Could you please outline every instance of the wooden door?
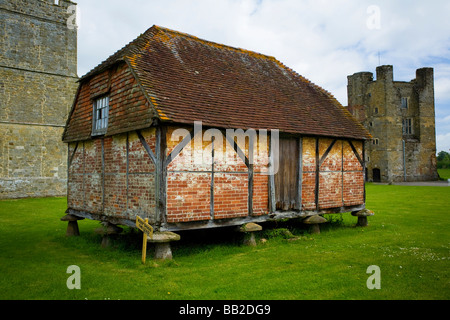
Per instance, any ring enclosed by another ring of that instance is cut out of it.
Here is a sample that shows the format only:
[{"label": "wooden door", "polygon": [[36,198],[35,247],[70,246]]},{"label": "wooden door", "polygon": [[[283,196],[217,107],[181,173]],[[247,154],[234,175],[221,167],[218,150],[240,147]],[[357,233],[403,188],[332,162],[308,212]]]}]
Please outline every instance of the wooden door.
[{"label": "wooden door", "polygon": [[299,146],[298,139],[291,138],[287,139],[280,138],[279,143],[279,163],[278,172],[276,173],[274,178],[275,182],[275,191],[276,209],[285,211],[299,209],[298,198],[299,153]]}]

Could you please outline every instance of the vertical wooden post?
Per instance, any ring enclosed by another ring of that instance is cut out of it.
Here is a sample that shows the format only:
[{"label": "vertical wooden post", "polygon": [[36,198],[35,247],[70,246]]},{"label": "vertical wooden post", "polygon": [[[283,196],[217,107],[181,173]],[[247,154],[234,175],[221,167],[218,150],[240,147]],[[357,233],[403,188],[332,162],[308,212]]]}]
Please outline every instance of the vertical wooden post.
[{"label": "vertical wooden post", "polygon": [[270,133],[269,150],[269,202],[269,211],[271,214],[275,213],[276,209],[275,189],[275,185],[274,160],[274,151],[272,147],[272,132]]},{"label": "vertical wooden post", "polygon": [[160,221],[161,225],[165,225],[167,221],[167,208],[166,204],[167,188],[167,166],[166,162],[167,154],[166,156],[167,142],[167,127],[162,126],[160,130],[160,151],[159,149],[160,155],[160,161],[158,165],[160,167],[159,176],[160,174],[159,185],[159,191],[160,193],[158,206],[159,208]]},{"label": "vertical wooden post", "polygon": [[154,175],[155,183],[155,207],[156,221],[156,225],[159,226],[161,225],[161,216],[162,214],[160,206],[160,196],[161,170],[162,166],[161,164],[163,161],[161,155],[161,127],[158,125],[156,129],[156,142],[155,151],[156,155],[155,172],[155,177]]},{"label": "vertical wooden post", "polygon": [[319,138],[316,138],[316,160],[315,158],[316,164],[316,168],[315,195],[315,201],[316,209],[318,212],[319,208],[319,197],[320,177],[320,164],[319,145],[320,141]]},{"label": "vertical wooden post", "polygon": [[127,131],[126,138],[126,210],[128,213],[129,205],[129,134]]},{"label": "vertical wooden post", "polygon": [[253,196],[254,174],[254,142],[255,136],[253,135],[249,135],[249,155],[248,160],[249,158],[248,165],[248,215],[251,216],[253,215]]},{"label": "vertical wooden post", "polygon": [[214,145],[215,147],[214,141],[215,143],[215,138],[213,135],[211,140],[212,156],[212,163],[211,176],[210,195],[210,216],[212,221],[214,218],[214,173],[214,168],[215,154]]},{"label": "vertical wooden post", "polygon": [[[145,264],[146,260],[147,244],[147,235],[144,231],[143,234],[143,238],[142,255],[142,263]],[[146,218],[145,221],[146,224],[148,224],[148,218]]]},{"label": "vertical wooden post", "polygon": [[301,136],[298,141],[299,157],[298,162],[298,166],[297,170],[298,170],[297,181],[298,189],[297,187],[296,205],[296,209],[301,211],[302,207],[302,193],[303,173],[303,139]]},{"label": "vertical wooden post", "polygon": [[86,173],[86,164],[85,143],[83,140],[83,157],[82,162],[83,160],[82,180],[83,200],[83,206],[85,209],[86,205],[86,191],[85,187]]},{"label": "vertical wooden post", "polygon": [[101,177],[102,187],[102,213],[104,213],[105,207],[105,157],[104,138],[102,138],[101,141],[101,153],[102,171]]},{"label": "vertical wooden post", "polygon": [[345,206],[344,197],[344,145],[345,141],[343,139],[341,142],[341,198],[342,206]]},{"label": "vertical wooden post", "polygon": [[362,144],[362,162],[363,160],[362,166],[363,174],[364,192],[364,203],[366,203],[366,178],[367,180],[366,173],[366,166],[365,149],[365,142],[363,139]]}]

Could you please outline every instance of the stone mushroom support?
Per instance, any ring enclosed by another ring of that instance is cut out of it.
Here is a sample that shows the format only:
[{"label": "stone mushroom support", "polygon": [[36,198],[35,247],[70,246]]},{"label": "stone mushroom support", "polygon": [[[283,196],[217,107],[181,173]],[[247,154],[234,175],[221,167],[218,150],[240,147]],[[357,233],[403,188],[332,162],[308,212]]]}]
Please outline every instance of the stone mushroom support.
[{"label": "stone mushroom support", "polygon": [[73,236],[78,236],[80,235],[77,221],[80,220],[84,220],[84,218],[82,218],[72,215],[68,214],[66,215],[59,220],[63,221],[68,222],[68,228],[67,226],[66,236],[70,237]]},{"label": "stone mushroom support", "polygon": [[320,224],[327,222],[327,220],[321,216],[319,215],[315,215],[307,218],[302,221],[305,224],[307,224],[311,226],[311,232],[314,234],[320,234]]},{"label": "stone mushroom support", "polygon": [[374,212],[370,210],[366,209],[363,209],[363,210],[356,212],[352,212],[352,215],[358,217],[358,221],[356,225],[356,226],[360,227],[364,227],[368,225],[368,221],[367,217],[369,216],[373,216],[374,214]]},{"label": "stone mushroom support", "polygon": [[105,223],[101,223],[105,226],[104,227],[96,229],[95,232],[102,235],[102,241],[101,245],[103,249],[110,246],[110,237],[119,234],[123,232],[123,229],[115,225],[108,222]]},{"label": "stone mushroom support", "polygon": [[254,237],[255,232],[261,231],[262,229],[263,228],[259,225],[254,223],[249,223],[244,225],[239,228],[239,231],[244,233],[244,245],[251,246],[256,246],[255,235]]},{"label": "stone mushroom support", "polygon": [[155,244],[155,254],[154,258],[164,260],[172,260],[172,252],[170,242],[175,241],[179,241],[181,236],[175,233],[166,231],[167,232],[154,232],[152,239],[148,238],[148,242]]}]

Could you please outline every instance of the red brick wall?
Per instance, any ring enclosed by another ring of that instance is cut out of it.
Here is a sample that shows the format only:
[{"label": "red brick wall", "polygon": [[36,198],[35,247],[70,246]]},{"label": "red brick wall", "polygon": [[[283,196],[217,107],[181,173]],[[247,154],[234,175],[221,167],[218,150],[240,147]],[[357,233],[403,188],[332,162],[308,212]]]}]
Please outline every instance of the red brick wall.
[{"label": "red brick wall", "polygon": [[[359,161],[347,141],[337,140],[333,147],[327,155],[319,169],[319,209],[327,209],[364,204],[364,178],[363,169]],[[316,210],[315,198],[316,178],[316,138],[303,138],[303,173],[302,196],[302,208],[305,210]],[[319,138],[319,160],[323,157],[328,148],[334,139]],[[358,141],[352,141],[353,144],[361,159],[363,159],[362,150],[362,142]]]},{"label": "red brick wall", "polygon": [[[364,174],[363,169],[357,158],[351,148],[348,142],[343,142],[344,164],[344,179],[343,177],[344,183],[343,197],[345,206],[358,205],[364,203]],[[353,144],[358,153],[360,159],[363,159],[363,146],[362,142],[353,141]]]},{"label": "red brick wall", "polygon": [[[207,141],[206,135],[200,150],[192,140],[168,167],[167,196],[167,222],[174,222],[208,220],[211,218],[211,209],[212,151],[211,141]],[[216,139],[214,153],[214,200],[213,215],[214,219],[234,218],[247,216],[249,212],[248,203],[248,169],[243,161],[236,153],[230,143],[229,144],[223,135],[223,139]],[[256,145],[257,150],[264,156],[256,159],[254,163],[253,206],[253,215],[262,215],[268,213],[268,176],[262,174],[267,168],[268,159],[267,154],[267,145],[262,146]],[[173,141],[172,135],[176,127],[168,129],[167,136],[167,154],[169,154],[181,140]],[[239,142],[239,146],[248,157],[248,143],[243,144]],[[220,145],[218,141],[224,142]],[[205,130],[201,133],[205,134]]]},{"label": "red brick wall", "polygon": [[[77,150],[69,170],[68,193],[68,205],[71,209],[118,218],[134,220],[137,215],[148,217],[151,221],[155,221],[155,168],[152,162],[135,133],[129,133],[128,137],[129,163],[127,176],[127,133],[103,138],[104,162],[102,162],[102,139],[96,139],[79,143]],[[141,132],[153,151],[155,147],[155,128]],[[70,143],[69,156],[73,154],[75,143]]]}]

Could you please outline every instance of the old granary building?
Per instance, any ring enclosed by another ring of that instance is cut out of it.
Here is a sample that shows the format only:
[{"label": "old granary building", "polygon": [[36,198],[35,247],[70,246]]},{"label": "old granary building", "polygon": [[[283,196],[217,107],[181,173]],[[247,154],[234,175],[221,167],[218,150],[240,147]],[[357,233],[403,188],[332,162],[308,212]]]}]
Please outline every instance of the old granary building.
[{"label": "old granary building", "polygon": [[327,213],[360,211],[365,205],[364,168],[364,141],[371,136],[332,95],[285,66],[273,57],[208,41],[189,35],[157,26],[153,26],[80,79],[78,91],[63,136],[64,142],[68,143],[68,215],[93,219],[113,224],[135,226],[136,215],[147,218],[156,231],[175,231],[185,229],[237,225],[282,217],[304,217]]}]

